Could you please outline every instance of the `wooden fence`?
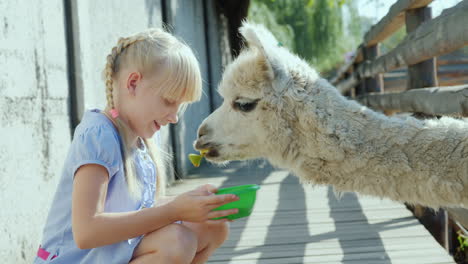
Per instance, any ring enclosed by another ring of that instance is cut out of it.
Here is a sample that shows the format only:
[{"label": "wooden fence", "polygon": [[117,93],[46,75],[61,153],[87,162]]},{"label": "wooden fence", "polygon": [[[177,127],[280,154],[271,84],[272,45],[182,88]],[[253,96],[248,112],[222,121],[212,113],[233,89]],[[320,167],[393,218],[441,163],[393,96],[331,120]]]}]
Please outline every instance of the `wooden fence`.
[{"label": "wooden fence", "polygon": [[[390,8],[388,13],[365,34],[363,41],[349,62],[342,66],[330,81],[341,93],[354,98],[363,104],[387,114],[398,112],[410,112],[432,116],[447,115],[468,116],[468,85],[446,86],[439,86],[437,71],[437,57],[455,51],[468,45],[468,0],[464,0],[454,6],[443,11],[440,16],[432,19],[431,8],[427,6],[434,0],[399,0]],[[451,209],[441,210],[435,214],[422,207],[411,208],[415,214],[420,219],[443,246],[452,253],[457,245],[456,238],[460,232],[467,235],[465,229],[468,225],[468,210],[462,209]],[[407,66],[406,87],[396,92],[384,93],[383,74]],[[388,53],[380,55],[379,44],[403,26],[406,26],[407,35],[403,41]]]}]

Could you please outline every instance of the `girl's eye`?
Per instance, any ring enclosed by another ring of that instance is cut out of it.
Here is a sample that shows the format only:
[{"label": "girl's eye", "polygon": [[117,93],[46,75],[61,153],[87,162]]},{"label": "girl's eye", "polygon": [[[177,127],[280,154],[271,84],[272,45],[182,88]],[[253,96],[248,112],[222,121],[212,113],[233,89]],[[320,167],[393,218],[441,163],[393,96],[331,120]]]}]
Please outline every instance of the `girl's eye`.
[{"label": "girl's eye", "polygon": [[255,109],[259,100],[258,99],[252,102],[244,102],[234,101],[233,105],[234,109],[244,112],[249,112]]},{"label": "girl's eye", "polygon": [[164,100],[167,105],[171,105],[175,104],[175,102],[171,100],[167,99],[164,99]]}]

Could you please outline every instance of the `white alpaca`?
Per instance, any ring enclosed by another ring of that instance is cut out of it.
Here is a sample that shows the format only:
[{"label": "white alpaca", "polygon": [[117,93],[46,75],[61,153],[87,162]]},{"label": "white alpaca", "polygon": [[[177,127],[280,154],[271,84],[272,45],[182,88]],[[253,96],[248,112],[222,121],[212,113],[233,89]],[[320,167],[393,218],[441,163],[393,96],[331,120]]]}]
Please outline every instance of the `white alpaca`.
[{"label": "white alpaca", "polygon": [[266,158],[275,166],[288,169],[300,177],[301,181],[314,184],[330,184],[338,191],[352,191],[435,208],[442,207],[468,207],[468,123],[450,118],[443,118],[439,120],[419,120],[409,117],[405,119],[385,116],[344,97],[305,62],[279,45],[271,33],[262,26],[244,23],[240,31],[249,46],[225,70],[219,91],[224,100],[222,106],[205,119],[199,129],[199,137],[195,143],[195,149],[209,148],[207,159],[213,162],[259,158]]}]

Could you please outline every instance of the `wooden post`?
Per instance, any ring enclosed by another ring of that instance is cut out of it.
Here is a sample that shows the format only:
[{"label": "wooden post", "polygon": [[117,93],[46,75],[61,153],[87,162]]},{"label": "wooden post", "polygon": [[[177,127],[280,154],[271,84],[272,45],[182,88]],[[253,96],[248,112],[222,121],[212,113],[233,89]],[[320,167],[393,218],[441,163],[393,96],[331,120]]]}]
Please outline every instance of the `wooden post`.
[{"label": "wooden post", "polygon": [[447,211],[445,210],[443,210],[444,214],[444,223],[445,221],[444,230],[444,235],[445,241],[444,246],[449,253],[454,253],[450,251],[452,251],[453,245],[452,246],[453,239],[452,235],[453,231],[452,221],[450,221],[449,215]]},{"label": "wooden post", "polygon": [[[377,75],[371,78],[364,78],[364,82],[365,92],[368,93],[374,92],[378,92],[382,93],[384,90],[383,78],[382,74],[377,74]],[[373,60],[377,58],[380,54],[380,45],[378,42],[376,45],[365,47],[363,51],[364,61],[370,60],[368,61]]]},{"label": "wooden post", "polygon": [[[346,97],[351,97],[349,98],[353,97],[353,90],[355,89],[351,89],[349,90],[343,94]],[[343,79],[345,79],[349,78],[350,75],[349,72],[346,72],[345,74],[344,72]]]},{"label": "wooden post", "polygon": [[[408,66],[407,89],[421,88],[426,87],[434,87],[438,86],[436,62],[436,58],[432,58],[425,61],[412,65]],[[426,21],[432,19],[432,13],[430,7],[421,7],[423,8],[411,9],[406,12],[406,30],[408,34],[416,29],[420,25]]]},{"label": "wooden post", "polygon": [[[407,90],[411,89],[429,87],[434,87],[438,86],[436,62],[436,58],[432,58],[413,65],[408,65],[407,86]],[[436,238],[443,247],[448,251],[450,251],[449,244],[449,234],[451,230],[448,224],[447,214],[445,210],[441,209],[435,216],[429,216],[425,215],[420,221],[425,222],[435,222],[437,226],[434,226],[437,238]],[[414,31],[422,24],[427,21],[432,19],[432,15],[431,8],[426,6],[419,8],[407,10],[405,14],[406,20],[406,30],[408,34]]]},{"label": "wooden post", "polygon": [[[363,81],[361,79],[356,86],[354,88],[354,92],[355,96],[357,96],[365,94],[365,85]],[[353,66],[353,71],[357,69],[359,65],[358,63],[354,63]]]}]

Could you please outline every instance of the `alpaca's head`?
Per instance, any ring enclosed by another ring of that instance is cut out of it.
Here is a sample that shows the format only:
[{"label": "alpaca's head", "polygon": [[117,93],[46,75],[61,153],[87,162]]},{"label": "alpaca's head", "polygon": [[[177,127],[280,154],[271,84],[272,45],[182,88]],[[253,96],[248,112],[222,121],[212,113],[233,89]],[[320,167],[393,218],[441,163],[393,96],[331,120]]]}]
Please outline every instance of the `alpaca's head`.
[{"label": "alpaca's head", "polygon": [[297,122],[295,111],[301,108],[299,103],[307,97],[305,87],[318,78],[316,73],[303,61],[282,47],[271,33],[262,26],[244,23],[239,31],[247,41],[247,46],[231,64],[227,66],[218,90],[224,101],[220,107],[203,121],[199,129],[195,148],[199,150],[206,149],[210,150],[206,156],[208,160],[216,162],[250,159],[262,157],[267,159],[275,144],[282,144],[282,137],[287,137],[291,129],[291,122]]}]

